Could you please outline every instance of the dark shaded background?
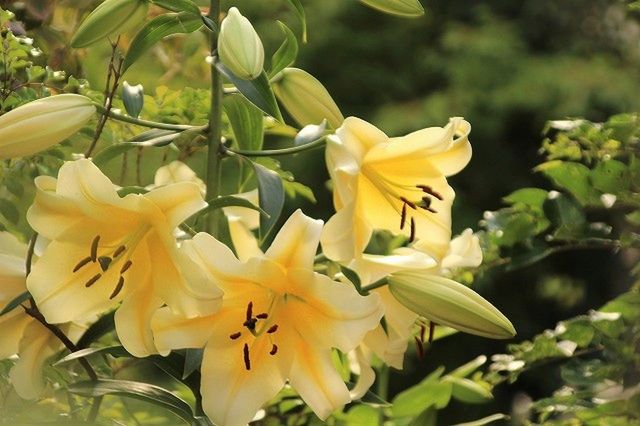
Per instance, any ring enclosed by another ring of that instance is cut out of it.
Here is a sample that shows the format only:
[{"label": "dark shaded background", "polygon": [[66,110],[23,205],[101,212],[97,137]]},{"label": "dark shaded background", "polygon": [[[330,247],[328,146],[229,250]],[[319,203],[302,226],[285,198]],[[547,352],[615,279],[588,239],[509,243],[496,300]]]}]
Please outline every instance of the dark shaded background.
[{"label": "dark shaded background", "polygon": [[[309,29],[309,43],[302,47],[297,65],[318,77],[327,86],[345,115],[358,115],[396,136],[424,127],[445,124],[450,116],[464,116],[472,125],[473,160],[467,169],[450,180],[458,195],[454,209],[454,231],[477,226],[483,212],[501,207],[501,197],[524,186],[551,186],[530,170],[543,159],[537,154],[546,120],[580,116],[597,122],[613,114],[639,110],[640,25],[623,2],[610,0],[491,0],[487,1],[439,0],[422,1],[428,14],[421,19],[402,19],[380,14],[350,0],[305,0]],[[500,276],[486,275],[473,285],[508,316],[519,331],[518,342],[555,325],[557,321],[594,309],[625,289],[626,264],[612,253],[591,251],[559,254],[531,267]],[[27,9],[15,9],[48,48],[53,67],[76,75],[85,74],[96,88],[102,87],[107,46],[77,56],[65,47],[71,29],[51,9],[52,1],[26,1]],[[131,83],[143,82],[148,94],[156,85],[206,87],[208,77],[201,61],[201,34],[170,44],[167,51],[154,51],[127,76]],[[435,343],[421,362],[410,353],[405,371],[392,374],[391,395],[417,382],[440,364],[452,369],[480,354],[502,353],[507,343],[458,334]],[[510,412],[515,395],[525,393],[535,399],[549,394],[560,385],[557,370],[552,365],[524,374],[516,384],[497,388],[495,402],[475,407],[452,402],[439,417],[440,425],[468,421],[497,412]],[[273,19],[280,19],[299,31],[297,19],[282,0],[225,1],[225,6],[237,5],[257,26],[268,52],[275,51],[282,37]],[[320,151],[283,160],[283,167],[317,191],[318,204],[304,204],[305,213],[327,219],[332,213],[329,191],[324,189],[327,176]],[[95,1],[57,1],[57,7],[83,10]],[[177,56],[174,61],[163,60],[163,54]],[[3,8],[15,2],[2,1]]]}]

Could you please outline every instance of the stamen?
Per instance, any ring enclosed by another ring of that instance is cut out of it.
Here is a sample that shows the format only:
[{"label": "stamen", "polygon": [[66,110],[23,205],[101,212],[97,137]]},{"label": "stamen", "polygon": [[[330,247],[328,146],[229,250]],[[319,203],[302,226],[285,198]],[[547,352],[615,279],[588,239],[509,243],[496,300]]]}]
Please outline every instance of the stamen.
[{"label": "stamen", "polygon": [[119,294],[122,289],[124,285],[124,277],[120,276],[119,280],[114,290],[110,296],[110,297],[108,298],[113,299]]},{"label": "stamen", "polygon": [[249,347],[247,343],[245,343],[243,349],[243,355],[245,367],[247,371],[251,370],[251,367],[249,353]]},{"label": "stamen", "polygon": [[271,334],[276,332],[278,328],[278,326],[279,325],[275,324],[274,325],[270,327],[267,331],[268,334]]},{"label": "stamen", "polygon": [[417,336],[415,336],[415,338],[416,348],[418,353],[418,357],[420,360],[424,359],[424,350],[422,342],[421,342]]},{"label": "stamen", "polygon": [[110,265],[113,259],[107,256],[100,256],[98,259],[98,261],[104,273],[107,270]]},{"label": "stamen", "polygon": [[85,283],[85,287],[88,288],[92,286],[94,284],[101,278],[102,274],[98,273],[90,279]]},{"label": "stamen", "polygon": [[432,343],[434,337],[434,333],[436,324],[434,322],[430,322],[429,329],[429,335],[428,342],[431,343]]},{"label": "stamen", "polygon": [[124,274],[132,265],[132,261],[130,260],[128,260],[128,261],[124,263],[120,271],[120,274]]},{"label": "stamen", "polygon": [[251,302],[249,302],[247,307],[246,316],[246,321],[250,321],[253,317],[252,313],[253,303]]},{"label": "stamen", "polygon": [[241,335],[241,332],[237,332],[237,333],[232,334],[228,337],[230,337],[230,339],[234,340],[238,339]]},{"label": "stamen", "polygon": [[91,260],[94,262],[98,261],[97,260],[97,252],[98,246],[100,239],[100,235],[97,235],[93,240],[91,246]]},{"label": "stamen", "polygon": [[93,260],[92,259],[91,257],[86,257],[88,258],[83,259],[74,267],[73,271],[74,273],[81,269],[81,268]]},{"label": "stamen", "polygon": [[273,344],[272,347],[271,351],[269,353],[270,355],[274,355],[276,354],[278,350],[278,346],[275,344]]},{"label": "stamen", "polygon": [[115,250],[113,254],[113,258],[116,258],[123,253],[126,249],[127,248],[123,245],[121,245]]},{"label": "stamen", "polygon": [[401,216],[400,229],[403,230],[406,222],[407,212],[407,204],[405,203],[403,203],[402,211]]},{"label": "stamen", "polygon": [[436,198],[441,201],[443,201],[443,197],[437,192],[433,190],[430,186],[424,185],[416,185],[416,187],[420,189],[425,193],[430,195]]},{"label": "stamen", "polygon": [[415,220],[412,216],[411,221],[411,226],[410,233],[409,242],[413,242],[415,240],[415,236],[416,228]]},{"label": "stamen", "polygon": [[266,319],[268,318],[268,314],[266,313],[261,313],[256,316],[256,318],[261,319]]},{"label": "stamen", "polygon": [[407,205],[413,209],[416,210],[417,208],[416,204],[414,202],[410,201],[404,197],[402,196],[398,198],[406,204],[404,205]]},{"label": "stamen", "polygon": [[425,338],[426,328],[424,324],[420,324],[420,341],[423,342],[425,341]]}]

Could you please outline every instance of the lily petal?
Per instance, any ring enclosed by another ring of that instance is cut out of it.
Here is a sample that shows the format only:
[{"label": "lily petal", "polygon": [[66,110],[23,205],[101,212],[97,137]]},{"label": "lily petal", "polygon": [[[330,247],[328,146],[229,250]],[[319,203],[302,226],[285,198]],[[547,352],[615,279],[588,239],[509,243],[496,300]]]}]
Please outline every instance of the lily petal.
[{"label": "lily petal", "polygon": [[361,346],[348,354],[354,357],[358,372],[358,378],[355,386],[350,390],[350,396],[352,400],[357,400],[363,397],[375,381],[375,372],[371,366],[372,352]]},{"label": "lily petal", "polygon": [[305,215],[298,208],[286,222],[278,233],[270,247],[265,253],[265,256],[275,261],[284,267],[289,268],[313,268],[314,259],[320,239],[323,222],[320,220],[315,220]]},{"label": "lily petal", "polygon": [[168,225],[171,229],[175,228],[189,217],[207,206],[207,204],[202,197],[201,192],[197,184],[190,182],[180,182],[157,188],[144,195],[144,197],[153,202],[162,212],[166,217]]},{"label": "lily petal", "polygon": [[10,371],[9,376],[19,396],[25,399],[35,399],[41,396],[45,389],[45,384],[42,373],[46,360],[61,349],[61,343],[52,335],[50,331],[37,321],[32,321],[26,328],[23,336],[20,342],[19,355],[19,359]]},{"label": "lily petal", "polygon": [[0,328],[2,331],[0,334],[0,360],[5,359],[17,353],[18,353],[20,341],[26,328],[33,319],[26,314],[19,306],[18,308],[11,312],[7,313],[0,318]]},{"label": "lily petal", "polygon": [[325,226],[321,235],[321,240],[323,252],[330,259],[341,262],[348,262],[360,255],[364,250],[372,235],[373,229],[367,222],[361,219],[355,211],[355,206],[353,203],[345,206],[330,218]]},{"label": "lily petal", "polygon": [[151,323],[156,348],[161,355],[166,356],[172,350],[186,348],[203,348],[206,344],[210,337],[212,332],[212,326],[218,316],[216,315],[187,318],[182,315],[173,312],[168,308],[161,308],[154,313]]},{"label": "lily petal", "polygon": [[289,377],[289,381],[307,404],[321,420],[325,420],[333,412],[352,400],[349,391],[334,366],[330,350],[316,350],[314,345],[300,339],[295,347],[295,356]]}]

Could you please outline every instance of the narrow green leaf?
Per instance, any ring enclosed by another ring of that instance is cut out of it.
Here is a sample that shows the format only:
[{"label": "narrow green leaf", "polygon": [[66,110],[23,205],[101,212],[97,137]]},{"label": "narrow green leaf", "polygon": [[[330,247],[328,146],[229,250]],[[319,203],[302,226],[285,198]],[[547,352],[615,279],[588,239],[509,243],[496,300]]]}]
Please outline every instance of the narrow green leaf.
[{"label": "narrow green leaf", "polygon": [[144,53],[149,50],[152,46],[164,38],[173,34],[188,33],[194,32],[203,26],[203,23],[199,13],[195,14],[191,12],[182,12],[178,13],[170,13],[158,16],[145,24],[143,28],[138,32],[133,40],[125,57],[123,65],[123,73]]},{"label": "narrow green leaf", "polygon": [[7,304],[0,312],[0,316],[4,315],[11,311],[20,305],[31,297],[30,293],[27,290],[16,297]]},{"label": "narrow green leaf", "polygon": [[17,224],[19,220],[20,215],[18,210],[13,203],[9,201],[4,199],[0,199],[0,212],[6,219],[12,223]]},{"label": "narrow green leaf", "polygon": [[209,206],[197,213],[200,215],[210,212],[210,211],[226,207],[243,207],[257,211],[266,218],[269,218],[269,214],[264,210],[261,207],[257,206],[250,201],[246,199],[240,197],[232,196],[221,196],[217,198],[208,202]]},{"label": "narrow green leaf", "polygon": [[190,376],[193,372],[198,370],[202,363],[204,349],[200,348],[189,348],[185,350],[185,355],[184,370],[182,375],[182,379],[185,379]]},{"label": "narrow green leaf", "polygon": [[114,330],[115,329],[114,312],[110,312],[102,316],[87,329],[78,341],[76,345],[79,349],[84,349],[97,340],[106,334]]},{"label": "narrow green leaf", "polygon": [[244,80],[238,77],[220,62],[218,61],[215,66],[223,76],[233,83],[238,90],[243,96],[257,107],[269,115],[275,118],[279,121],[284,122],[273,92],[270,85],[269,81],[264,71],[260,76],[253,80]]},{"label": "narrow green leaf", "polygon": [[93,157],[93,161],[96,165],[101,166],[105,165],[109,161],[117,157],[134,148],[149,147],[162,147],[168,145],[178,138],[183,133],[173,133],[162,136],[147,140],[143,142],[138,142],[134,141],[124,142],[112,145],[102,150]]},{"label": "narrow green leaf", "polygon": [[433,406],[437,408],[442,408],[446,406],[451,398],[452,388],[452,383],[434,382],[421,383],[404,391],[397,395],[393,402],[392,412],[394,417],[413,417],[417,416],[425,410]]},{"label": "narrow green leaf", "polygon": [[163,407],[167,409],[186,421],[192,424],[195,420],[191,408],[186,402],[164,388],[154,385],[139,382],[119,380],[100,379],[96,381],[85,381],[72,384],[68,387],[68,392],[87,397],[98,397],[108,395],[119,395],[138,399]]},{"label": "narrow green leaf", "polygon": [[357,273],[353,270],[347,267],[341,265],[340,268],[342,273],[349,281],[353,283],[357,290],[360,291],[361,287],[361,281]]},{"label": "narrow green leaf", "polygon": [[263,115],[262,111],[251,103],[244,96],[234,95],[225,97],[223,106],[232,128],[235,140],[239,148],[245,150],[261,150],[263,145],[264,128],[263,125]]},{"label": "narrow green leaf", "polygon": [[284,204],[284,188],[280,176],[275,172],[261,165],[254,162],[253,165],[256,178],[258,182],[259,200],[260,206],[270,217],[260,216],[260,237],[264,240],[275,225],[282,211]]},{"label": "narrow green leaf", "polygon": [[270,79],[279,72],[293,64],[298,54],[298,44],[295,36],[291,30],[281,21],[277,21],[286,38],[272,57],[271,64],[271,70],[269,74]]},{"label": "narrow green leaf", "polygon": [[175,12],[186,12],[200,16],[200,10],[198,6],[194,2],[190,0],[152,0],[153,3],[165,9]]},{"label": "narrow green leaf", "polygon": [[498,421],[503,420],[509,420],[510,418],[507,414],[498,413],[491,415],[474,421],[456,424],[455,426],[482,426],[486,425],[493,424]]},{"label": "narrow green leaf", "polygon": [[300,0],[287,0],[291,7],[293,8],[301,22],[302,30],[302,39],[303,43],[307,43],[307,28],[306,15],[304,9]]},{"label": "narrow green leaf", "polygon": [[110,355],[116,357],[133,357],[123,346],[119,345],[115,345],[113,346],[104,347],[98,348],[87,348],[76,351],[64,357],[52,365],[56,366],[74,360],[75,360],[97,354],[106,355]]}]

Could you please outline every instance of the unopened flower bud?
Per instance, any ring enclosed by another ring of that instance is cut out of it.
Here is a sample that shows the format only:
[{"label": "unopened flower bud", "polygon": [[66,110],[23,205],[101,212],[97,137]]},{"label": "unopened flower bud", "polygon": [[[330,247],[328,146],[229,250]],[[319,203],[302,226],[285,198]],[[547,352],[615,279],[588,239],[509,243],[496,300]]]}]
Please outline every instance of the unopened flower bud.
[{"label": "unopened flower bud", "polygon": [[142,85],[140,84],[132,86],[126,80],[123,84],[122,97],[125,108],[128,114],[137,119],[144,105],[144,90]]},{"label": "unopened flower bud", "polygon": [[466,286],[446,278],[435,275],[414,271],[404,271],[391,274],[388,278],[389,287],[392,293],[399,302],[414,312],[437,324],[447,326],[465,332],[486,337],[502,339],[513,337],[516,333],[512,324],[501,312],[478,294]]},{"label": "unopened flower bud", "polygon": [[256,78],[263,72],[264,58],[264,49],[260,38],[249,20],[241,14],[237,8],[233,7],[229,9],[228,14],[222,22],[218,42],[218,54],[222,63],[238,77],[247,80],[252,80]]},{"label": "unopened flower bud", "polygon": [[138,26],[146,17],[148,12],[149,4],[146,0],[105,0],[83,21],[71,40],[71,46],[75,48],[80,48],[88,46],[105,38],[118,35]]},{"label": "unopened flower bud", "polygon": [[329,93],[323,85],[314,77],[305,71],[295,68],[286,68],[280,73],[280,77],[272,86],[277,97],[291,115],[300,125],[317,124],[326,119],[331,128],[336,129],[342,125],[344,117]]},{"label": "unopened flower bud", "polygon": [[75,94],[63,94],[41,99],[28,103],[0,116],[0,159],[25,156],[34,154],[50,147],[62,141],[76,132],[88,122],[97,110],[89,98]]},{"label": "unopened flower bud", "polygon": [[408,17],[418,17],[424,15],[424,10],[419,0],[359,0],[364,4],[379,11],[393,15]]}]

